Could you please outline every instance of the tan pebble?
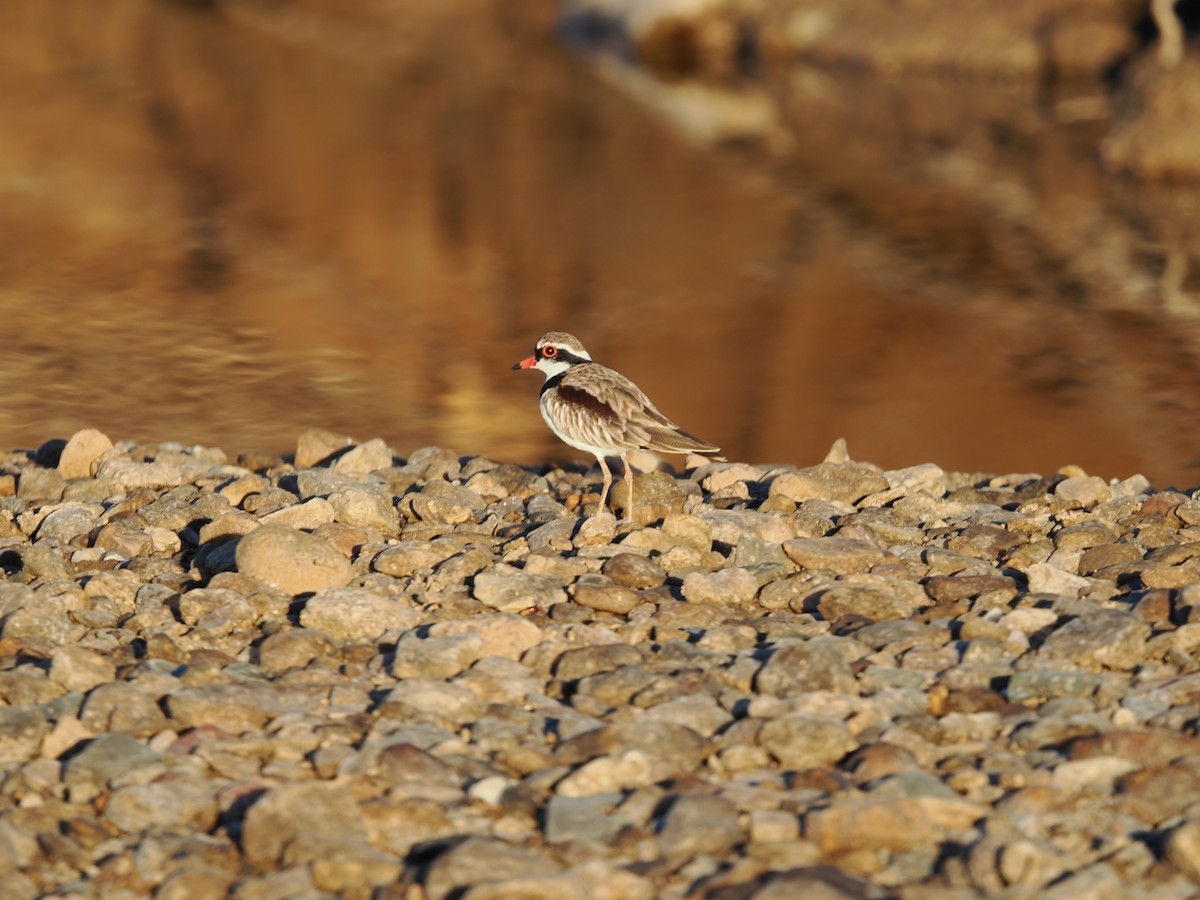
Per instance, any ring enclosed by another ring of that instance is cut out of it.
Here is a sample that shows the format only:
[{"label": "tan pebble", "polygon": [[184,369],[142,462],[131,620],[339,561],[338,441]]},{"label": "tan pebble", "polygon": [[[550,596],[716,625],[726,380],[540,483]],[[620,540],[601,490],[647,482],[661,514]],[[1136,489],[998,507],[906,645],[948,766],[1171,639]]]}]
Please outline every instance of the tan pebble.
[{"label": "tan pebble", "polygon": [[41,756],[48,759],[58,759],[67,751],[84,741],[91,739],[95,734],[92,730],[83,725],[79,719],[73,716],[65,716],[58,719],[49,733],[45,735],[42,741],[40,751]]},{"label": "tan pebble", "polygon": [[1171,832],[1166,844],[1166,859],[1193,881],[1200,884],[1200,825],[1188,820]]},{"label": "tan pebble", "polygon": [[58,472],[65,480],[89,478],[94,475],[104,454],[113,448],[112,441],[103,433],[95,429],[86,429],[75,433],[68,441],[62,452],[58,466]]}]

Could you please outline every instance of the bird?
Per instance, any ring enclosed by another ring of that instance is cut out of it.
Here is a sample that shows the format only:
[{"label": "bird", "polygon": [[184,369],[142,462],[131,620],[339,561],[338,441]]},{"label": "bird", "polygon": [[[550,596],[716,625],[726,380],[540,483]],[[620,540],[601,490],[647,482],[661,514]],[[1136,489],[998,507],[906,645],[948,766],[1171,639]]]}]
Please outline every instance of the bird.
[{"label": "bird", "polygon": [[579,339],[567,332],[551,331],[538,338],[533,354],[513,365],[513,370],[537,368],[545,375],[539,403],[542,416],[552,432],[569,446],[596,455],[604,481],[597,513],[603,512],[613,478],[605,459],[613,455],[621,459],[629,486],[629,503],[624,517],[631,520],[633,507],[633,481],[628,468],[627,453],[639,449],[681,454],[696,453],[724,462],[717,446],[683,430],[664,415],[635,383],[617,371],[595,362]]}]

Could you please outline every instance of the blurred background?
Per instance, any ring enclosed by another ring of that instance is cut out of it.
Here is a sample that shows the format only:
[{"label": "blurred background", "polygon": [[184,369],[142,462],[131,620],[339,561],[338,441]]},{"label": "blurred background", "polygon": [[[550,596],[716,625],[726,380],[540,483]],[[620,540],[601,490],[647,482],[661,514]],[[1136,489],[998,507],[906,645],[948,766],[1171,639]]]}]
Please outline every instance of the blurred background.
[{"label": "blurred background", "polygon": [[1109,478],[1143,472],[1159,488],[1200,484],[1200,48],[1192,40],[1200,4],[1133,0],[773,0],[56,0],[6,0],[0,17],[0,446],[31,447],[90,425],[122,438],[285,454],[309,426],[388,441],[402,455],[428,443],[525,464],[577,458],[547,431],[536,409],[540,377],[510,370],[546,329],[573,331],[597,358],[633,377],[670,417],[744,461],[813,464],[842,436],[855,457],[891,468],[927,462],[967,472],[1049,472],[1068,463]]}]

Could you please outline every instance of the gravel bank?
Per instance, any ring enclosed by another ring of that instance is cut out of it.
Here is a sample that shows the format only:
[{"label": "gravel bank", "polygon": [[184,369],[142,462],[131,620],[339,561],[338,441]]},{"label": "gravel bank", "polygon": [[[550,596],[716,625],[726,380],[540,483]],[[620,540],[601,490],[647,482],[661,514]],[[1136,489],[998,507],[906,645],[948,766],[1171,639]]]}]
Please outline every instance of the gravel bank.
[{"label": "gravel bank", "polygon": [[892,472],[842,458],[805,469],[709,463],[678,478],[660,472],[638,476],[638,524],[579,515],[598,495],[594,472],[526,469],[428,447],[399,460],[387,445],[310,432],[300,438],[294,460],[241,458],[236,465],[217,449],[116,444],[94,431],[5,459],[0,492],[0,873],[7,897],[312,898],[710,898],[1191,897],[1200,878],[1200,499],[1130,478],[1114,485],[1082,473],[998,476],[948,473],[930,464]]}]

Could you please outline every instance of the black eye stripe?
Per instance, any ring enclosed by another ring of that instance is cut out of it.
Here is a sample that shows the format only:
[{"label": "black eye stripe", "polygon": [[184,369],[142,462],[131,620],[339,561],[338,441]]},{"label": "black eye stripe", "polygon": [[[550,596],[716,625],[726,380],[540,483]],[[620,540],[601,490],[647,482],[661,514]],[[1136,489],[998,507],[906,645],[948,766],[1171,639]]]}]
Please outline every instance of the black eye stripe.
[{"label": "black eye stripe", "polygon": [[560,347],[556,348],[558,352],[552,356],[544,356],[544,348],[538,348],[535,354],[539,359],[551,359],[557,362],[564,362],[572,365],[590,362],[590,360],[584,357],[578,356],[566,348]]}]

